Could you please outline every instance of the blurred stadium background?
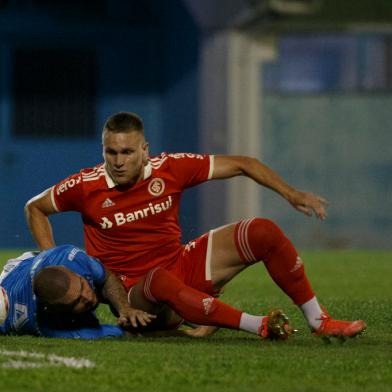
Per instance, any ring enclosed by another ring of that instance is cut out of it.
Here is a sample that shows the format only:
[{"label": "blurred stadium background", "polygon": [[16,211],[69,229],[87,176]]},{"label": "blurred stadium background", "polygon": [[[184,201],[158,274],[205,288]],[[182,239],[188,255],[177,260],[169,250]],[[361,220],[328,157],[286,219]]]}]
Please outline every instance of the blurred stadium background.
[{"label": "blurred stadium background", "polygon": [[[186,194],[181,215],[185,241],[211,228],[243,217],[262,215],[274,219],[301,248],[390,248],[392,236],[392,145],[391,141],[392,75],[392,2],[388,0],[101,0],[0,0],[0,248],[25,248],[34,246],[24,220],[23,206],[28,199],[73,172],[101,161],[100,133],[103,122],[112,113],[123,110],[134,111],[143,117],[152,154],[177,151],[243,154],[259,157],[296,187],[320,193],[330,199],[329,217],[326,222],[305,219],[269,191],[241,179],[204,185]],[[82,245],[82,226],[76,213],[53,218],[57,242]]]}]

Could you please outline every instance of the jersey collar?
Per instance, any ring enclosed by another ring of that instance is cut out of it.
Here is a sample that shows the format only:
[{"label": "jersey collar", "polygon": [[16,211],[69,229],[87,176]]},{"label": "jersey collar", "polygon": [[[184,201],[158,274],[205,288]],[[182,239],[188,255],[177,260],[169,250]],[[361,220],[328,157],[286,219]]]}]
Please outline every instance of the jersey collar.
[{"label": "jersey collar", "polygon": [[106,166],[107,165],[104,165],[104,169],[105,177],[106,182],[109,189],[114,188],[116,185],[114,181],[112,179],[107,171]]},{"label": "jersey collar", "polygon": [[[104,169],[105,177],[106,182],[109,189],[113,188],[117,185],[110,176],[107,170],[106,169],[106,165],[104,165]],[[152,173],[152,168],[151,163],[149,160],[148,162],[144,168],[144,176],[143,178],[144,180],[150,177]]]}]

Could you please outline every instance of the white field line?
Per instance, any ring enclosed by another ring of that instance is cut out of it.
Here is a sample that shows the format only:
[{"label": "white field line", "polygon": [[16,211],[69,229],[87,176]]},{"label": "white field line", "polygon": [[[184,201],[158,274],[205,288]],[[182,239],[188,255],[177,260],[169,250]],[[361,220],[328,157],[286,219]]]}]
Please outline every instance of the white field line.
[{"label": "white field line", "polygon": [[20,369],[33,368],[40,368],[45,367],[45,364],[44,363],[34,362],[25,362],[27,361],[12,360],[12,359],[2,364],[3,369],[4,368]]},{"label": "white field line", "polygon": [[30,368],[53,367],[58,367],[62,366],[79,369],[82,368],[91,368],[95,367],[95,363],[87,359],[82,358],[66,357],[59,356],[55,354],[48,354],[48,355],[40,353],[23,351],[12,351],[0,349],[0,357],[9,357],[9,360],[0,366],[4,368]]}]

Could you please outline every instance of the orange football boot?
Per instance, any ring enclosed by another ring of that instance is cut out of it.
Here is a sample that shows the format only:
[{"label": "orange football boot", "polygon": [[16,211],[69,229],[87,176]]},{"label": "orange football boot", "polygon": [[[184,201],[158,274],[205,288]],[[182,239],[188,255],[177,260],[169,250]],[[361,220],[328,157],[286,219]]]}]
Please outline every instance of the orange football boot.
[{"label": "orange football boot", "polygon": [[327,338],[332,337],[343,338],[350,337],[354,337],[362,333],[366,328],[366,323],[362,320],[351,321],[341,320],[336,320],[331,317],[324,307],[322,307],[323,313],[320,318],[321,322],[320,327],[313,331],[313,335]]}]

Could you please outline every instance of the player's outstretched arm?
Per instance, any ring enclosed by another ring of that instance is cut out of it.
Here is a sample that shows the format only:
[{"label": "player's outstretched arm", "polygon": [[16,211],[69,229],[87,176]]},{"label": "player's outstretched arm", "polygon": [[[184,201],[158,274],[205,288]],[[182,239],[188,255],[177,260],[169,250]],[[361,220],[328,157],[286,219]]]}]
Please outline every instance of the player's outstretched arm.
[{"label": "player's outstretched arm", "polygon": [[29,200],[25,206],[25,216],[32,235],[37,244],[38,248],[42,250],[48,249],[54,247],[55,243],[53,235],[52,227],[49,221],[48,216],[57,212],[53,206],[50,195],[51,188],[47,190]]},{"label": "player's outstretched arm", "polygon": [[229,156],[217,155],[214,159],[214,170],[212,178],[217,179],[221,179],[244,175],[252,179],[261,185],[269,188],[280,194],[284,198],[295,208],[299,211],[309,216],[314,214],[320,219],[326,219],[326,207],[327,201],[322,197],[313,193],[299,191],[288,184],[276,173],[270,168],[255,158],[240,156]]},{"label": "player's outstretched arm", "polygon": [[136,328],[140,325],[145,326],[157,317],[156,316],[138,309],[133,308],[129,305],[127,295],[125,290],[118,278],[109,270],[106,269],[106,279],[100,293],[98,293],[103,301],[104,302],[110,304],[116,311],[118,315],[118,324],[122,327],[126,328],[131,326]]}]

